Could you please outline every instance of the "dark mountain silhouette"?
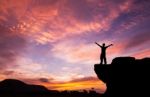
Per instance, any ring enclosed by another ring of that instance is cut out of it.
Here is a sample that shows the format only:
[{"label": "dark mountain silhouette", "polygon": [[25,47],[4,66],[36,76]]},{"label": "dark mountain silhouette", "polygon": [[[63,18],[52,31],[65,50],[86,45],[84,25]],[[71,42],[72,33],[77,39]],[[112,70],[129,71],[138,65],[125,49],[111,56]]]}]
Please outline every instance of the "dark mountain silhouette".
[{"label": "dark mountain silhouette", "polygon": [[30,85],[18,80],[14,79],[7,79],[0,82],[0,97],[99,97],[100,95],[100,94],[92,90],[88,91],[85,90],[81,92],[82,91],[61,91],[63,92],[53,90],[49,90],[43,86],[37,85]]},{"label": "dark mountain silhouette", "polygon": [[[130,97],[128,96],[134,97],[138,95],[139,96],[144,97],[148,97],[149,91],[149,86],[150,80],[149,82],[150,74],[150,58],[138,59],[136,59],[132,57],[118,57],[114,59],[113,59],[112,63],[108,65],[105,65],[95,64],[95,68],[94,69],[99,79],[106,83],[107,87],[107,89],[104,95],[102,96],[107,97],[123,97],[121,96]],[[144,96],[145,95],[147,96]]]},{"label": "dark mountain silhouette", "polygon": [[23,82],[18,80],[12,79],[7,79],[3,81],[0,83],[0,93],[16,93],[16,92],[20,93],[24,93],[39,92],[49,92],[49,90],[43,86],[37,85],[30,85],[26,84]]}]

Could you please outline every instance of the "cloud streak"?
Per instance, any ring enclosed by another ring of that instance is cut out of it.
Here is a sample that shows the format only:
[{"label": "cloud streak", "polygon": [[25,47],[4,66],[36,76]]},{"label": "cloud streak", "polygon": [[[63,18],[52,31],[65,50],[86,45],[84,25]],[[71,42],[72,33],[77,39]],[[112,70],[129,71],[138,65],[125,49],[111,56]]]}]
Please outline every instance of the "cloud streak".
[{"label": "cloud streak", "polygon": [[[10,28],[13,31],[21,33],[30,37],[35,41],[42,44],[45,44],[49,42],[54,42],[73,35],[78,35],[86,33],[97,32],[102,32],[101,30],[105,31],[109,29],[112,21],[118,17],[121,12],[125,12],[129,9],[132,2],[128,1],[126,1],[122,3],[118,3],[117,7],[113,2],[106,1],[105,3],[103,0],[100,1],[98,0],[93,1],[92,3],[88,0],[82,0],[74,2],[73,0],[69,0],[53,1],[54,0],[46,1],[48,0],[44,1],[39,0],[35,1],[30,1],[26,0],[28,1],[23,1],[23,3],[19,2],[15,4],[11,2],[8,3],[10,3],[10,7],[15,6],[12,8],[3,7],[3,5],[1,5],[4,10],[2,10],[2,12],[5,18],[9,24],[8,19],[5,13],[10,9],[12,9],[12,15],[14,15],[11,20],[15,19],[19,21],[14,25],[10,25]],[[20,14],[21,12],[24,12],[21,17]],[[104,8],[107,6],[109,8]],[[4,4],[6,3],[5,1]]]}]

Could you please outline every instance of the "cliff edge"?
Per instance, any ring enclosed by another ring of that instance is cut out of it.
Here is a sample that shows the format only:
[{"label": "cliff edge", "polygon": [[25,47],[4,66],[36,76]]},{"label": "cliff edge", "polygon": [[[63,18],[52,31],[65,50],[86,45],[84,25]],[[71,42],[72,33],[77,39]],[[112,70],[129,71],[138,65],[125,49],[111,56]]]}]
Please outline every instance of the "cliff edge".
[{"label": "cliff edge", "polygon": [[138,95],[146,95],[150,93],[148,84],[150,83],[149,79],[150,77],[150,67],[149,69],[150,62],[150,58],[138,59],[133,58],[135,57],[118,57],[114,59],[110,65],[105,65],[95,64],[94,68],[95,72],[100,80],[101,80],[106,83],[107,87],[107,89],[104,95],[102,96],[107,97],[108,97],[119,96],[117,97],[128,96],[126,97],[133,95],[133,96]]}]

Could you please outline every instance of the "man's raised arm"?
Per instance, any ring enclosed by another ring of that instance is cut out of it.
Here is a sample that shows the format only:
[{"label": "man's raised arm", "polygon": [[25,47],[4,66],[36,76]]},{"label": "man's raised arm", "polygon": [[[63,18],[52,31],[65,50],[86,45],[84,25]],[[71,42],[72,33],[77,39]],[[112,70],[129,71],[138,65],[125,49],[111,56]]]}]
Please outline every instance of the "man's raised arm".
[{"label": "man's raised arm", "polygon": [[103,46],[99,45],[96,41],[95,44],[96,44],[101,47]]},{"label": "man's raised arm", "polygon": [[113,44],[109,44],[111,45],[105,46],[108,47],[113,46]]}]

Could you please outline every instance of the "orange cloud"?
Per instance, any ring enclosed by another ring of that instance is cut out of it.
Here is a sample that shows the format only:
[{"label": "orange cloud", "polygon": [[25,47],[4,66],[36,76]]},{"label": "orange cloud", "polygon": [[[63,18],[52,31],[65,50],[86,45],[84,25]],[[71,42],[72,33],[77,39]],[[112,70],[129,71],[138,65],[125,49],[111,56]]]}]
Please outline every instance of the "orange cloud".
[{"label": "orange cloud", "polygon": [[62,91],[65,90],[85,90],[83,89],[90,90],[92,88],[96,88],[94,89],[99,90],[98,92],[104,93],[106,90],[106,86],[103,82],[98,79],[94,77],[87,77],[83,78],[77,79],[67,82],[62,82],[48,83],[42,83],[42,85],[43,85],[49,88],[49,89]]}]

